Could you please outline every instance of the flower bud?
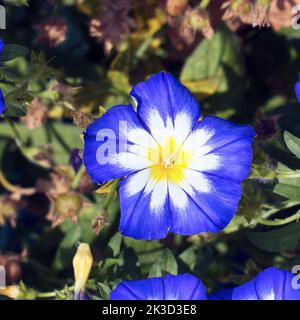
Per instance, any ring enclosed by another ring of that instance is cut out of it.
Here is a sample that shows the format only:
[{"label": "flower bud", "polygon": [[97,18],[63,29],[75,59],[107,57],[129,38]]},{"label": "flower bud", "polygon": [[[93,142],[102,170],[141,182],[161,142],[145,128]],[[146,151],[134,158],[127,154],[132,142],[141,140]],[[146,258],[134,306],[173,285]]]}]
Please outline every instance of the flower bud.
[{"label": "flower bud", "polygon": [[74,297],[75,300],[80,300],[84,295],[85,288],[93,262],[93,259],[89,245],[85,243],[81,243],[78,248],[76,253],[73,259],[73,264],[75,280]]},{"label": "flower bud", "polygon": [[279,133],[279,129],[278,122],[281,116],[282,115],[265,116],[262,114],[258,112],[256,116],[257,120],[256,118],[255,128],[257,135],[257,140],[260,141],[266,141],[271,140]]},{"label": "flower bud", "polygon": [[300,104],[300,72],[298,75],[298,81],[296,83],[295,87],[295,91],[297,99],[297,100]]},{"label": "flower bud", "polygon": [[78,194],[74,192],[68,192],[70,193],[66,193],[58,195],[55,205],[55,210],[58,215],[64,218],[72,218],[70,219],[77,217],[82,207],[82,200],[79,194]]},{"label": "flower bud", "polygon": [[82,164],[82,160],[81,151],[78,149],[73,149],[71,152],[70,158],[69,162],[71,166],[72,166],[76,173],[77,172],[78,172]]},{"label": "flower bud", "polygon": [[21,295],[21,291],[19,286],[15,285],[13,285],[9,286],[0,288],[0,295],[2,295],[12,299],[18,299]]},{"label": "flower bud", "polygon": [[94,231],[95,231],[96,235],[99,235],[104,228],[108,225],[108,221],[106,217],[103,215],[99,215],[93,220],[91,226]]}]

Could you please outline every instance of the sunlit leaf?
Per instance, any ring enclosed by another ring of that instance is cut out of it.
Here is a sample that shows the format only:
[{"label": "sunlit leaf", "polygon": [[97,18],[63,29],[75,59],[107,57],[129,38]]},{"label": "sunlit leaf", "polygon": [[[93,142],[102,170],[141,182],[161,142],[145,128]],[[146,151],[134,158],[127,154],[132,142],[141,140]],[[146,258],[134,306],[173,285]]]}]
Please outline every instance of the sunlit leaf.
[{"label": "sunlit leaf", "polygon": [[291,132],[285,131],[284,134],[284,139],[286,144],[290,151],[294,154],[300,159],[300,138],[298,138],[290,133]]}]

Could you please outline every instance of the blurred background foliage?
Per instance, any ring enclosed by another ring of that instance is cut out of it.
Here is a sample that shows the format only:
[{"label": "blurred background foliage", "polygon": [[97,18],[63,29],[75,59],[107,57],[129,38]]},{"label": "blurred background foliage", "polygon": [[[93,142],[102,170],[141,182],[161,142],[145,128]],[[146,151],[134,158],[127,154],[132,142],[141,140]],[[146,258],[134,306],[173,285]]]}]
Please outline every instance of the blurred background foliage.
[{"label": "blurred background foliage", "polygon": [[[8,0],[2,2],[7,8],[7,30],[1,32],[1,38],[7,43],[1,58],[0,75],[1,87],[4,91],[7,108],[0,124],[0,263],[7,268],[7,284],[23,282],[28,286],[40,290],[60,290],[73,283],[72,259],[80,242],[91,244],[94,262],[87,288],[99,299],[108,299],[110,290],[122,279],[139,279],[144,277],[189,272],[201,277],[210,291],[244,282],[266,267],[275,266],[291,270],[292,266],[300,263],[300,108],[295,96],[294,86],[300,66],[300,30],[290,27],[293,20],[292,9],[298,1],[282,0],[259,1],[239,0],[224,1],[152,0],[76,0],[42,1]],[[228,227],[219,234],[206,233],[188,237],[172,235],[161,241],[138,241],[121,236],[118,231],[119,213],[117,181],[101,186],[93,184],[80,162],[83,148],[82,132],[89,123],[100,116],[111,106],[130,102],[129,93],[132,85],[161,70],[170,72],[189,88],[199,101],[204,115],[215,115],[240,123],[249,123],[255,127],[257,134],[253,149],[254,157],[251,175],[244,183],[243,195],[238,212]],[[62,294],[57,298],[67,298]]]}]

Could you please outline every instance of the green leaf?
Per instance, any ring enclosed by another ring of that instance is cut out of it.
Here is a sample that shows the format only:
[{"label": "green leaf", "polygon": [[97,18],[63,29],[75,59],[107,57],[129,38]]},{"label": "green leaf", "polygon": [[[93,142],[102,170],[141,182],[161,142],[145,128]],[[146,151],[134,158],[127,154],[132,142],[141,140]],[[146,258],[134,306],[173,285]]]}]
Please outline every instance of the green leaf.
[{"label": "green leaf", "polygon": [[300,36],[299,29],[296,29],[291,27],[289,28],[283,28],[278,32],[279,34],[284,36],[289,40],[295,40],[300,38]]},{"label": "green leaf", "polygon": [[262,250],[269,252],[281,252],[285,250],[291,250],[300,246],[300,221],[274,230],[262,232],[248,232],[247,237],[254,245]]},{"label": "green leaf", "polygon": [[141,270],[143,273],[147,274],[152,266],[160,257],[163,251],[162,244],[160,241],[150,241],[136,240],[128,237],[124,237],[124,242],[127,247],[133,249],[137,255]]},{"label": "green leaf", "polygon": [[[56,132],[64,136],[60,138],[64,140],[65,144],[64,146],[60,139],[50,131],[48,125],[29,131],[24,125],[17,123],[14,123],[23,141],[28,147],[32,146],[37,147],[41,147],[47,145],[51,145],[54,163],[57,164],[66,164],[69,162],[70,154],[66,149],[65,145],[70,149],[75,148],[81,149],[84,146],[80,138],[81,130],[73,125],[57,122],[53,122],[52,125]],[[9,126],[5,123],[1,123],[0,130],[0,137],[7,138],[14,138],[13,133]]]},{"label": "green leaf", "polygon": [[17,6],[21,6],[23,5],[28,6],[28,0],[3,0],[6,2],[4,3],[11,4]]},{"label": "green leaf", "polygon": [[80,226],[82,232],[81,241],[91,244],[97,237],[95,231],[91,228],[92,221],[96,218],[99,213],[99,211],[96,207],[93,206],[91,207],[82,208],[79,214],[78,223]]},{"label": "green leaf", "polygon": [[111,289],[110,288],[110,287],[103,283],[99,282],[97,283],[97,287],[99,291],[99,295],[102,300],[109,300],[110,296]]},{"label": "green leaf", "polygon": [[5,111],[5,115],[11,117],[21,117],[26,115],[27,111],[27,110],[26,106],[20,104],[18,105],[10,105]]},{"label": "green leaf", "polygon": [[65,249],[69,249],[75,245],[80,239],[81,235],[81,228],[77,225],[73,225],[73,227],[65,236],[60,245],[60,248]]},{"label": "green leaf", "polygon": [[98,265],[100,270],[101,269],[102,271],[106,270],[112,266],[117,265],[121,265],[122,261],[121,259],[113,258],[108,258],[104,260],[102,260]]},{"label": "green leaf", "polygon": [[278,179],[278,183],[274,186],[273,191],[275,193],[294,201],[300,201],[300,185],[299,170],[292,170],[280,163],[279,162],[277,169],[276,168]]},{"label": "green leaf", "polygon": [[61,242],[56,254],[54,261],[54,266],[55,270],[60,271],[70,267],[71,266],[73,257],[76,251],[76,245],[79,240],[80,240],[81,236],[81,228],[77,225],[73,225],[72,229],[67,233]]},{"label": "green leaf", "polygon": [[27,103],[31,102],[33,98],[28,92],[28,83],[26,82],[21,86],[10,92],[5,96],[5,100],[7,107],[5,111],[6,116],[17,117],[23,116],[27,113],[27,109],[26,104]]},{"label": "green leaf", "polygon": [[108,247],[112,250],[113,256],[114,257],[116,257],[120,252],[121,245],[122,241],[122,235],[118,232],[111,238],[108,244]]},{"label": "green leaf", "polygon": [[299,181],[300,179],[285,179],[283,183],[282,179],[273,189],[274,193],[278,194],[287,198],[294,201],[300,201],[300,186]]},{"label": "green leaf", "polygon": [[193,247],[190,247],[184,251],[179,255],[179,259],[187,266],[192,270],[195,268],[197,261],[197,256]]},{"label": "green leaf", "polygon": [[150,271],[149,277],[154,277],[161,276],[165,274],[170,274],[177,275],[178,271],[178,267],[177,262],[172,252],[167,248],[162,253],[158,261],[153,264]]},{"label": "green leaf", "polygon": [[285,131],[284,134],[284,140],[289,150],[294,154],[300,159],[300,139],[295,136],[289,132],[287,131]]},{"label": "green leaf", "polygon": [[161,269],[161,267],[159,263],[155,263],[155,265],[154,263],[150,270],[149,277],[149,278],[154,277],[162,277],[163,273]]},{"label": "green leaf", "polygon": [[180,79],[183,82],[191,83],[193,82],[197,83],[201,80],[213,79],[218,81],[218,92],[225,92],[229,90],[228,81],[226,74],[226,67],[229,67],[234,74],[239,75],[243,74],[243,68],[239,60],[239,49],[236,40],[231,32],[227,28],[223,27],[217,31],[212,39],[203,39],[191,55],[186,61],[181,72]]},{"label": "green leaf", "polygon": [[27,55],[29,51],[28,50],[27,48],[20,45],[12,44],[6,44],[4,47],[2,54],[0,58],[0,61],[3,62],[9,61],[14,59],[22,57]]}]

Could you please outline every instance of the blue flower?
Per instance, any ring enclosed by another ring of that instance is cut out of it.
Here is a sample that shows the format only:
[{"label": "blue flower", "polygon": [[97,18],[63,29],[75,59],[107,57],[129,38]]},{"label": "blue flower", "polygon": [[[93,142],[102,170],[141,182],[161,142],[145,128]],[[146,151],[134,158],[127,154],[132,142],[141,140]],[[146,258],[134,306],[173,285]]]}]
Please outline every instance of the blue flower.
[{"label": "blue flower", "polygon": [[151,278],[143,280],[133,281],[123,281],[111,292],[110,297],[111,300],[205,300],[207,299],[205,287],[201,281],[194,276],[187,274],[174,276],[172,275],[167,275],[163,277]]},{"label": "blue flower", "polygon": [[[2,90],[0,88],[0,114],[2,114],[5,109],[6,105],[5,107],[5,101],[4,99]],[[4,46],[4,42],[1,38],[0,41],[0,58],[3,51]]]},{"label": "blue flower", "polygon": [[288,271],[284,270],[280,270],[274,267],[266,269],[262,272],[252,280],[248,282],[243,285],[230,289],[220,291],[212,295],[209,299],[216,300],[300,300],[300,290],[299,285],[296,280],[297,280],[296,275]]},{"label": "blue flower", "polygon": [[300,72],[298,75],[298,81],[296,82],[295,89],[296,96],[299,103],[300,103]]},{"label": "blue flower", "polygon": [[120,183],[119,191],[120,195],[121,217],[120,229],[123,235],[139,239],[160,239],[166,237],[169,232],[185,235],[191,235],[206,231],[217,232],[221,230],[230,222],[236,211],[241,195],[241,182],[248,176],[252,159],[252,142],[255,134],[253,128],[247,125],[239,125],[210,115],[200,120],[201,113],[198,103],[189,91],[171,75],[164,72],[160,72],[134,87],[131,94],[137,106],[136,112],[131,105],[121,105],[113,107],[88,127],[84,137],[85,142],[84,161],[87,171],[94,181],[100,184],[115,178],[125,177]]},{"label": "blue flower", "polygon": [[4,42],[1,38],[0,41],[0,55],[1,57],[4,47],[5,43]]}]

